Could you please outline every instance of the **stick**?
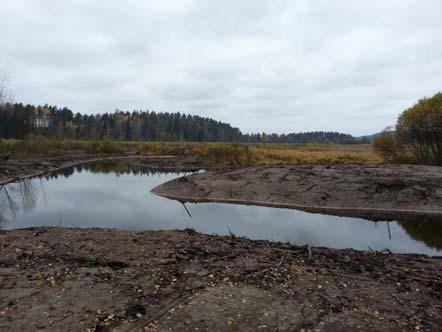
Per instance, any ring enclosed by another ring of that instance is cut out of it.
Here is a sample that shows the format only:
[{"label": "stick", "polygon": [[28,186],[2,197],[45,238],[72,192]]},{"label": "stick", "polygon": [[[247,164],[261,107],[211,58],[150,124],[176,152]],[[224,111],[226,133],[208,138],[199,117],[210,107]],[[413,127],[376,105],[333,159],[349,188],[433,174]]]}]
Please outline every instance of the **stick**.
[{"label": "stick", "polygon": [[280,262],[279,261],[278,266],[284,265],[283,264],[286,256],[286,252],[285,251],[282,255]]},{"label": "stick", "polygon": [[227,227],[228,231],[230,236],[232,237],[230,238],[235,238],[236,236],[230,229],[227,225]]},{"label": "stick", "polygon": [[190,218],[192,218],[192,216],[186,206],[184,202],[181,202],[185,209]]}]

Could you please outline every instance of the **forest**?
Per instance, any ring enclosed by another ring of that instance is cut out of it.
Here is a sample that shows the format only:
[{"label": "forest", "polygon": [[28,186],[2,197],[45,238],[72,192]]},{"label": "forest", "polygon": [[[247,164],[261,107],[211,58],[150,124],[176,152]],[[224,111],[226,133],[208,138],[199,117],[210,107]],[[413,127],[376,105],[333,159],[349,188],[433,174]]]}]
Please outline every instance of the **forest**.
[{"label": "forest", "polygon": [[263,133],[249,134],[244,134],[237,128],[233,127],[229,124],[203,117],[179,113],[170,113],[150,111],[134,111],[130,112],[117,110],[112,113],[96,114],[87,114],[75,113],[65,107],[61,108],[47,105],[41,106],[25,105],[21,103],[5,103],[0,106],[0,138],[22,139],[29,136],[41,136],[53,138],[85,140],[94,139],[107,139],[127,141],[181,141],[204,142],[233,142],[266,143],[359,143],[359,140],[350,135],[336,132],[325,132],[321,131],[300,133],[282,134],[267,134]]}]

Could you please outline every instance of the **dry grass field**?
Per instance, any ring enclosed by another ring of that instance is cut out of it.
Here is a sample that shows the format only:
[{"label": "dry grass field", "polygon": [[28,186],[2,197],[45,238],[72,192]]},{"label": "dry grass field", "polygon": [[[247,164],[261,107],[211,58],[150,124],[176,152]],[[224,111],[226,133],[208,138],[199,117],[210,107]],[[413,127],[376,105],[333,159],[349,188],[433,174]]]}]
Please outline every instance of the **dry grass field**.
[{"label": "dry grass field", "polygon": [[163,142],[148,142],[90,141],[58,140],[39,138],[22,140],[0,140],[0,158],[24,158],[38,156],[64,154],[72,152],[103,153],[113,154],[134,153],[145,155],[170,155],[195,156],[209,165],[242,166],[266,164],[318,164],[341,163],[382,163],[382,158],[375,154],[369,144],[262,144],[222,143]]}]

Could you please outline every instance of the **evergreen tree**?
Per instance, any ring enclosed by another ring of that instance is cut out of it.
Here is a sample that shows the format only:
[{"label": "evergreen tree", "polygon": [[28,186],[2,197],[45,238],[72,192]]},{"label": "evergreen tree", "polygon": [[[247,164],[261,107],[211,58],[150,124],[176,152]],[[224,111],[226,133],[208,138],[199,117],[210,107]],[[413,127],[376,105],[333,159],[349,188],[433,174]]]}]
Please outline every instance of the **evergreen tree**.
[{"label": "evergreen tree", "polygon": [[251,134],[242,134],[240,130],[228,124],[211,119],[187,114],[155,112],[147,110],[143,111],[124,112],[119,110],[109,113],[90,115],[78,113],[74,115],[72,111],[65,107],[61,109],[51,105],[37,106],[5,103],[0,105],[0,137],[21,139],[29,135],[39,135],[56,138],[71,138],[85,140],[110,138],[118,140],[167,141],[222,142],[273,143],[353,143],[357,140],[350,135],[334,132],[314,132],[283,134],[282,135],[261,133]]}]

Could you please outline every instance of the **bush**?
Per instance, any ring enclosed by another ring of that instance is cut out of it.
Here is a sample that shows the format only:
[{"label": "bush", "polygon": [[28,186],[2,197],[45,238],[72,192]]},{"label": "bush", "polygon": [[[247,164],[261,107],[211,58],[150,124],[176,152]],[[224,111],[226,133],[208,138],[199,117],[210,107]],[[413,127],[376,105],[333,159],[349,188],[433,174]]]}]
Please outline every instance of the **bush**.
[{"label": "bush", "polygon": [[116,142],[107,140],[103,141],[99,141],[95,140],[96,141],[91,141],[87,143],[86,150],[89,153],[99,153],[114,154],[121,153],[122,151],[121,144]]},{"label": "bush", "polygon": [[402,148],[397,139],[395,132],[391,130],[393,128],[386,128],[383,132],[376,136],[373,141],[373,146],[374,152],[381,156],[385,161],[392,162],[399,162],[402,158],[403,153]]},{"label": "bush", "polygon": [[421,162],[433,164],[442,165],[442,93],[438,93],[430,98],[425,98],[420,100],[412,107],[406,110],[399,116],[396,127],[397,135],[400,142],[410,147],[417,160]]},{"label": "bush", "polygon": [[100,152],[103,153],[111,154],[116,153],[121,153],[122,151],[121,146],[119,143],[111,141],[104,141],[101,143]]}]

